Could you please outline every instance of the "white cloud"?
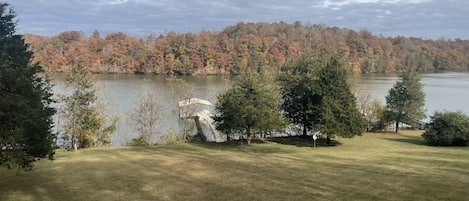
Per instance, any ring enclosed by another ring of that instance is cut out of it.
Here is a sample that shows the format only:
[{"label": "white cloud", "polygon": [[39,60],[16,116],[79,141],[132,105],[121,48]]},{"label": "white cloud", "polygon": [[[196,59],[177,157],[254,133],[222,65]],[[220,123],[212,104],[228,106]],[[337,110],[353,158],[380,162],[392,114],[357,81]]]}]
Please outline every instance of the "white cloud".
[{"label": "white cloud", "polygon": [[162,33],[167,31],[186,32],[196,32],[202,29],[219,31],[228,25],[232,25],[240,21],[249,22],[276,22],[280,21],[289,22],[299,21],[314,24],[323,23],[327,25],[350,28],[357,30],[365,28],[374,33],[388,36],[405,35],[429,38],[460,38],[469,39],[467,12],[469,5],[469,0],[448,0],[444,3],[434,0],[289,0],[186,0],[66,0],[8,0],[18,15],[20,33],[30,33],[51,36],[66,30],[79,30],[90,35],[96,28],[103,34],[117,32],[123,32],[127,34],[141,36],[151,33]]},{"label": "white cloud", "polygon": [[383,4],[387,5],[398,4],[416,4],[423,3],[431,1],[432,0],[323,0],[323,1],[319,3],[316,7],[325,8],[335,8],[340,7],[357,4]]},{"label": "white cloud", "polygon": [[116,5],[123,4],[128,2],[128,0],[100,0],[102,1],[97,1],[97,4],[100,5]]}]

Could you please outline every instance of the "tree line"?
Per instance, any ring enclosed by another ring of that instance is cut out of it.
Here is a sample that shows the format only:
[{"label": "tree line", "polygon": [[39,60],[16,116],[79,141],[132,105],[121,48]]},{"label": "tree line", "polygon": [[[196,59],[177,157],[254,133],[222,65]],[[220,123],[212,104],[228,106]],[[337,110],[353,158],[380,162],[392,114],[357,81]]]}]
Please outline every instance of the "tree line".
[{"label": "tree line", "polygon": [[48,71],[67,72],[71,71],[74,64],[79,63],[88,67],[91,72],[100,73],[160,73],[192,75],[197,74],[241,74],[253,72],[266,73],[278,73],[289,62],[302,55],[319,55],[325,52],[333,52],[343,54],[350,64],[347,70],[354,73],[377,73],[402,72],[408,68],[420,72],[455,71],[467,71],[469,67],[469,40],[455,39],[444,39],[432,40],[405,36],[388,37],[374,35],[365,29],[356,31],[350,29],[317,25],[304,24],[297,22],[290,24],[282,22],[274,23],[245,23],[241,22],[232,26],[228,26],[221,31],[202,31],[198,33],[182,33],[170,32],[157,35],[149,35],[142,37],[133,37],[121,32],[108,34],[102,37],[97,30],[90,37],[79,31],[65,31],[55,36],[49,37],[34,35],[26,35],[25,38],[35,55],[34,60],[45,66]]}]

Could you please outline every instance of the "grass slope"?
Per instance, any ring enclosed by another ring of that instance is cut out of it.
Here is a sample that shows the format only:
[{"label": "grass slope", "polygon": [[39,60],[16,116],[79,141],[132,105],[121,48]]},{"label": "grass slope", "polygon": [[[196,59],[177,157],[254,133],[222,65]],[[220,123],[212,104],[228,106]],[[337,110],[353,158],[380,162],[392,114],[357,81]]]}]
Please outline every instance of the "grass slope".
[{"label": "grass slope", "polygon": [[340,139],[342,146],[313,148],[311,143],[296,143],[292,140],[288,140],[243,146],[208,144],[187,144],[147,147],[131,147],[82,150],[78,152],[58,152],[55,161],[44,160],[37,163],[33,172],[22,173],[17,177],[14,171],[0,169],[0,200],[467,200],[469,181],[469,148],[445,147],[431,147],[422,145],[423,140],[416,132],[400,134],[369,134],[351,139]]}]

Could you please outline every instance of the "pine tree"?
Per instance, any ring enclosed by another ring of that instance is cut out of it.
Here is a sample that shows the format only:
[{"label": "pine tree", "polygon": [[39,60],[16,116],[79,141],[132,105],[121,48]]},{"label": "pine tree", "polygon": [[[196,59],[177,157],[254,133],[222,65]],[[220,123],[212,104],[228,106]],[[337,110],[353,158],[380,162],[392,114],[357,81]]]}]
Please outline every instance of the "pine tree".
[{"label": "pine tree", "polygon": [[266,133],[273,130],[279,130],[284,128],[287,122],[281,116],[279,110],[279,98],[273,90],[264,84],[256,76],[245,76],[235,83],[233,87],[226,92],[217,97],[218,102],[215,106],[216,112],[213,118],[217,129],[228,135],[235,133],[246,137],[248,145],[256,132]]},{"label": "pine tree", "polygon": [[15,33],[16,22],[14,20],[16,16],[14,12],[8,8],[8,4],[0,3],[0,166],[4,166],[8,168],[15,168],[27,170],[31,170],[34,160],[48,156],[51,160],[53,156],[53,143],[54,135],[51,130],[52,128],[52,117],[56,111],[49,105],[53,102],[50,83],[47,77],[42,74],[42,68],[37,64],[32,64],[31,60],[33,56],[32,52],[28,51],[28,46],[24,41],[22,36]]},{"label": "pine tree", "polygon": [[111,135],[115,129],[116,120],[114,120],[110,126],[106,127],[106,119],[104,113],[97,108],[97,100],[96,91],[94,87],[93,80],[89,72],[81,67],[80,65],[75,65],[72,69],[70,75],[66,80],[66,84],[73,92],[68,96],[62,96],[60,100],[64,103],[64,107],[61,110],[66,120],[64,125],[65,135],[70,141],[73,149],[83,148],[101,145],[111,144]]},{"label": "pine tree", "polygon": [[284,74],[279,76],[280,90],[282,94],[282,99],[281,104],[284,116],[289,119],[293,124],[300,125],[303,130],[303,136],[307,136],[308,130],[312,129],[314,125],[318,123],[319,118],[318,117],[319,108],[322,98],[317,82],[317,77],[314,66],[315,62],[309,57],[301,57],[299,60],[294,62],[288,67],[289,71]]},{"label": "pine tree", "polygon": [[336,135],[347,138],[353,137],[357,135],[361,135],[365,130],[366,126],[366,122],[365,120],[358,110],[356,98],[352,92],[348,83],[347,73],[344,62],[340,58],[332,57],[319,72],[318,79],[318,83],[321,93],[322,98],[319,115],[319,122],[318,129],[321,133],[326,134],[328,144],[330,144],[332,138]]},{"label": "pine tree", "polygon": [[394,86],[389,91],[389,93],[386,97],[386,108],[389,113],[391,117],[395,122],[395,132],[397,133],[399,129],[399,123],[405,123],[415,127],[418,121],[425,117],[424,109],[425,101],[425,94],[423,91],[423,85],[421,82],[419,77],[415,71],[407,70],[400,76],[400,80],[396,82]]}]

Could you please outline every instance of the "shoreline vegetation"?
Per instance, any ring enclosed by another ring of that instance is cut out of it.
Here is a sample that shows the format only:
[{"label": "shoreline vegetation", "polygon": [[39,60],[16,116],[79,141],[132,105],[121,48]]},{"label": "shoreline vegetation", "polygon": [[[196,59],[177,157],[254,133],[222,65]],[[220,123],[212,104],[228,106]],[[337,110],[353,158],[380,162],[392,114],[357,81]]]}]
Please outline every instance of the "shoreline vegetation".
[{"label": "shoreline vegetation", "polygon": [[468,147],[434,147],[425,145],[420,131],[401,131],[401,134],[389,133],[366,133],[362,136],[351,139],[340,139],[341,144],[333,147],[319,145],[315,148],[305,141],[285,138],[281,141],[273,141],[267,140],[247,146],[210,143],[191,143],[146,147],[97,148],[85,149],[79,152],[57,151],[55,161],[43,160],[37,162],[33,172],[22,172],[17,176],[6,169],[0,168],[0,190],[2,194],[0,200],[188,200],[456,200],[467,200],[467,194],[465,186],[469,186]]},{"label": "shoreline vegetation", "polygon": [[469,40],[455,39],[440,39],[434,40],[403,36],[387,37],[380,35],[375,35],[364,29],[357,31],[345,28],[331,27],[324,25],[313,25],[297,22],[290,24],[282,22],[274,23],[247,23],[241,22],[232,26],[228,26],[221,31],[203,31],[196,33],[182,33],[170,32],[158,35],[149,35],[142,37],[133,37],[121,32],[108,34],[103,36],[96,30],[90,37],[79,31],[66,31],[55,36],[49,37],[26,34],[25,39],[35,56],[33,61],[41,63],[47,71],[60,72],[69,72],[73,65],[80,64],[93,73],[173,74],[178,75],[234,75],[250,73],[276,74],[286,69],[289,63],[299,57],[307,55],[316,58],[324,53],[344,55],[348,62],[348,71],[358,74],[375,73],[391,73],[402,72],[409,68],[422,72],[463,71],[469,71]]}]

